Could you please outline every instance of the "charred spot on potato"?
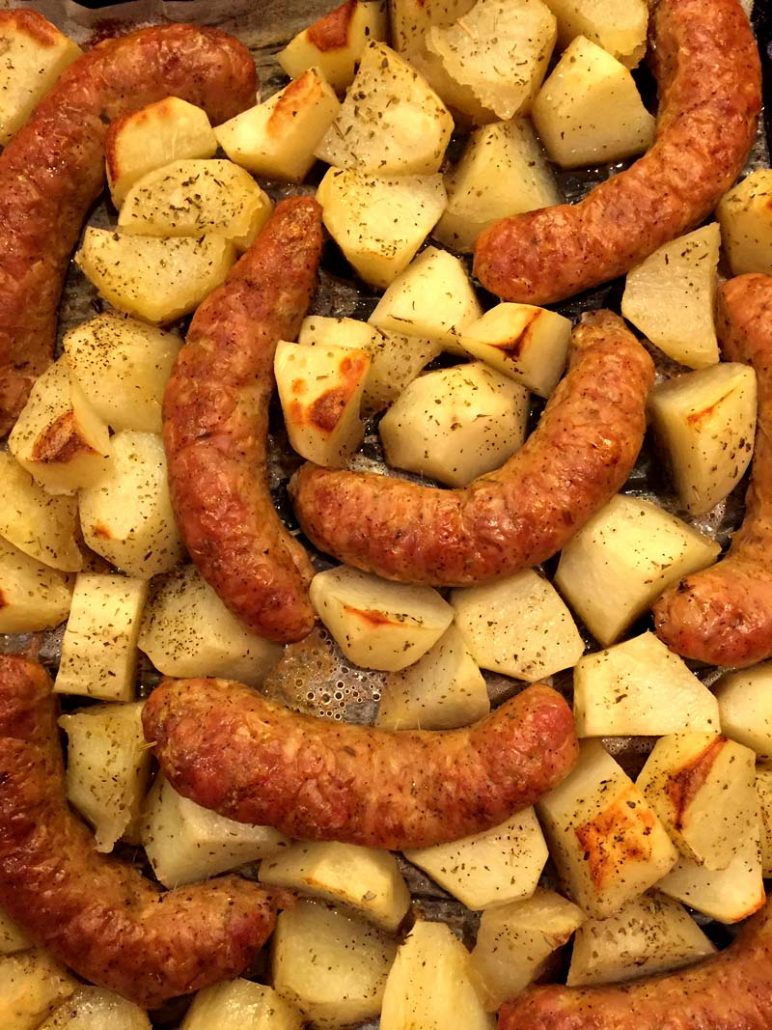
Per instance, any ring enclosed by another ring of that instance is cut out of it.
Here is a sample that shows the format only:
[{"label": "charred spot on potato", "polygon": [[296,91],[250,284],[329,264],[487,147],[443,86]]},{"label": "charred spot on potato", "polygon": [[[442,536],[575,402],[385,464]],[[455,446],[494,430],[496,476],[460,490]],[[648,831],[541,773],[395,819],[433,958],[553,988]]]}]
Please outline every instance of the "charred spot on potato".
[{"label": "charred spot on potato", "polygon": [[308,39],[319,51],[324,52],[343,48],[348,44],[349,27],[357,6],[357,0],[347,0],[343,4],[320,19],[308,28]]},{"label": "charred spot on potato", "polygon": [[674,826],[678,829],[683,829],[685,814],[695,796],[703,785],[726,742],[726,738],[719,737],[710,744],[688,764],[669,776],[664,786],[664,791],[670,799],[674,808]]},{"label": "charred spot on potato", "polygon": [[32,460],[42,463],[66,463],[85,453],[96,453],[93,449],[84,443],[73,411],[67,411],[58,417],[36,440],[32,450]]}]

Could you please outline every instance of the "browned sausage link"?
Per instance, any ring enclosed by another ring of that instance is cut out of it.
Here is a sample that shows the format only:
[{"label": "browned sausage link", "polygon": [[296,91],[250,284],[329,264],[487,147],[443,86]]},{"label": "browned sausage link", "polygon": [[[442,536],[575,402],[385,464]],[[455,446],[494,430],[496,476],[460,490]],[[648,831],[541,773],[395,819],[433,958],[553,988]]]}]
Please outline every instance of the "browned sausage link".
[{"label": "browned sausage link", "polygon": [[583,201],[510,217],[493,225],[478,238],[474,271],[484,286],[505,299],[539,304],[556,301],[623,274],[664,243],[701,221],[710,211],[744,166],[754,135],[761,99],[759,56],[748,21],[737,0],[660,0],[653,16],[653,61],[660,92],[657,139],[650,151],[628,169],[597,186]]},{"label": "browned sausage link", "polygon": [[150,696],[143,713],[146,738],[154,743],[162,769],[180,794],[237,821],[275,826],[290,836],[312,840],[333,840],[394,850],[426,846],[459,838],[497,825],[562,780],[576,761],[577,745],[571,711],[559,693],[544,685],[531,686],[482,721],[464,730],[391,732],[358,725],[338,724],[293,712],[234,682],[199,680],[164,681]]},{"label": "browned sausage link", "polygon": [[726,282],[720,289],[718,329],[725,357],[730,360],[748,362],[756,371],[758,383],[758,423],[750,484],[746,497],[746,514],[741,528],[735,533],[727,556],[713,567],[686,578],[663,595],[654,606],[656,630],[661,639],[677,653],[717,665],[743,667],[772,657],[772,276],[747,275]]},{"label": "browned sausage link", "polygon": [[768,902],[766,908],[745,925],[729,948],[689,969],[624,985],[576,988],[554,985],[531,988],[516,1000],[505,1003],[499,1013],[498,1030],[768,1030],[772,1022],[772,908]]},{"label": "browned sausage link", "polygon": [[[215,123],[229,118],[255,102],[256,76],[252,57],[241,43],[217,30],[189,25],[153,27],[99,45],[73,63],[0,156],[0,436],[6,434],[24,403],[32,382],[49,363],[55,342],[57,309],[67,262],[89,207],[101,191],[104,180],[104,140],[110,121],[172,94],[204,108]],[[15,12],[0,12],[0,25]]]},{"label": "browned sausage link", "polygon": [[439,585],[466,585],[493,579],[536,564],[558,551],[589,517],[611,497],[625,481],[640,450],[645,429],[645,401],[654,377],[651,359],[618,317],[606,311],[591,315],[574,331],[572,364],[567,375],[554,392],[538,426],[522,448],[500,470],[477,479],[465,490],[440,490],[382,476],[327,470],[306,464],[295,477],[291,488],[302,529],[320,549],[356,567],[394,580]]},{"label": "browned sausage link", "polygon": [[97,853],[91,833],[71,812],[66,802],[64,772],[56,721],[56,706],[49,678],[41,666],[20,657],[0,655],[0,904],[36,941],[86,979],[114,990],[142,1006],[156,1007],[165,1000],[240,974],[273,930],[275,914],[271,893],[239,877],[230,876],[164,893],[128,864]]},{"label": "browned sausage link", "polygon": [[167,387],[164,402],[164,435],[173,505],[182,536],[199,570],[231,610],[259,635],[281,642],[297,640],[307,635],[315,619],[306,591],[313,570],[302,546],[286,531],[274,509],[268,486],[267,453],[268,405],[273,386],[273,356],[278,340],[295,338],[313,292],[322,243],[320,208],[312,198],[300,197],[282,201],[252,247],[232,269],[224,285],[214,292],[197,311]]}]

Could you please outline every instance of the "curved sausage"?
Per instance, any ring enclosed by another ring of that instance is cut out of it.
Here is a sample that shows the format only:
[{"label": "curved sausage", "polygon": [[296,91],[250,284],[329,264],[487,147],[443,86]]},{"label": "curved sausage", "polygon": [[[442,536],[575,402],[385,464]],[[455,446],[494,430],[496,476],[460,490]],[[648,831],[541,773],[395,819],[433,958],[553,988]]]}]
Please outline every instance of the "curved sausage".
[{"label": "curved sausage", "polygon": [[743,168],[752,143],[761,102],[761,75],[758,51],[747,18],[737,0],[660,0],[653,15],[653,60],[660,93],[657,139],[651,150],[627,170],[601,183],[576,205],[559,205],[501,220],[483,233],[477,242],[474,270],[484,286],[504,299],[539,304],[556,301],[623,274],[669,240],[702,221]]},{"label": "curved sausage", "polygon": [[576,988],[554,985],[531,988],[516,1000],[504,1004],[499,1013],[498,1030],[769,1030],[772,1020],[772,905],[769,901],[765,908],[745,924],[735,940],[727,949],[690,968],[622,985]]},{"label": "curved sausage", "polygon": [[561,695],[545,685],[530,686],[473,727],[450,731],[385,731],[366,726],[335,723],[295,712],[268,701],[245,686],[227,680],[165,680],[149,697],[143,712],[145,734],[170,782],[183,796],[240,822],[273,825],[290,836],[310,840],[332,840],[395,850],[427,846],[457,839],[495,826],[560,782],[574,765],[578,753],[572,713]]},{"label": "curved sausage", "polygon": [[686,578],[663,594],[654,607],[656,632],[673,652],[716,665],[743,667],[772,657],[772,277],[754,274],[741,276],[724,284],[720,289],[718,331],[727,360],[748,362],[756,371],[758,383],[758,424],[744,521],[733,537],[728,555],[714,566]]},{"label": "curved sausage", "polygon": [[250,249],[238,261],[223,284],[198,308],[166,389],[164,404],[164,436],[173,506],[183,539],[198,569],[228,607],[256,633],[281,643],[301,639],[311,631],[315,617],[306,592],[313,570],[302,546],[285,530],[273,506],[268,485],[267,456],[268,405],[273,387],[273,356],[279,339],[295,339],[313,293],[322,243],[320,207],[311,197],[295,197],[281,203]]},{"label": "curved sausage", "polygon": [[464,490],[442,490],[378,475],[327,470],[307,463],[295,476],[290,488],[302,529],[317,547],[358,568],[404,582],[462,586],[501,577],[541,562],[557,551],[624,483],[637,457],[644,437],[646,397],[654,379],[651,359],[618,317],[606,311],[592,314],[574,331],[571,369],[553,393],[538,426],[521,449],[497,471],[479,478]]},{"label": "curved sausage", "polygon": [[[229,118],[254,103],[256,84],[255,65],[247,49],[240,42],[214,29],[178,24],[145,29],[101,44],[72,63],[0,156],[0,436],[7,434],[25,401],[32,383],[50,362],[56,336],[57,308],[70,253],[77,241],[82,223],[104,184],[104,141],[110,121],[172,94],[206,109],[215,124]],[[0,12],[0,22],[11,15],[15,12]]]},{"label": "curved sausage", "polygon": [[155,1007],[168,999],[241,974],[275,927],[275,905],[269,892],[235,875],[163,893],[129,864],[96,853],[91,833],[72,813],[66,801],[64,770],[56,720],[56,705],[49,678],[41,666],[20,657],[0,655],[0,905],[40,944],[86,979],[114,990],[143,1007]]}]

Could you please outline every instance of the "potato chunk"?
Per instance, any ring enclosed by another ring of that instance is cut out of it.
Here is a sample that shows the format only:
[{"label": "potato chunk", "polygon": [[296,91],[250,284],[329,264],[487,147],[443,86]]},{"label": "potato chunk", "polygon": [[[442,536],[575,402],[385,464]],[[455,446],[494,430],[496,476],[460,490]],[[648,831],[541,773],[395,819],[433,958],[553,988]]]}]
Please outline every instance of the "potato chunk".
[{"label": "potato chunk", "polygon": [[53,1012],[51,1016],[40,1026],[38,1030],[104,1030],[108,1027],[112,1030],[151,1030],[151,1023],[145,1011],[114,992],[101,988],[81,985],[76,991],[73,996]]},{"label": "potato chunk", "polygon": [[600,46],[628,68],[635,67],[645,53],[649,10],[646,0],[545,0],[558,19],[558,42],[561,47],[566,48],[574,38],[581,35]]},{"label": "potato chunk", "polygon": [[4,910],[0,910],[0,955],[12,954],[32,947],[32,942],[24,931],[6,914]]},{"label": "potato chunk", "polygon": [[71,577],[40,563],[22,552],[0,537],[0,633],[14,633],[33,632],[51,628],[64,621],[70,608],[72,590]]},{"label": "potato chunk", "polygon": [[772,169],[762,168],[753,171],[741,182],[726,193],[718,205],[717,216],[720,224],[723,246],[734,275],[754,272],[772,274]]},{"label": "potato chunk", "polygon": [[75,540],[77,514],[77,502],[73,497],[51,495],[34,481],[28,472],[18,464],[9,452],[0,452],[0,497],[4,498],[0,511],[0,536],[26,554],[50,567],[69,572],[79,571],[84,560]]},{"label": "potato chunk", "polygon": [[300,1012],[270,987],[243,979],[237,979],[221,983],[198,992],[181,1025],[181,1030],[261,1030],[302,1030],[303,1022]]},{"label": "potato chunk", "polygon": [[772,873],[772,767],[768,764],[759,764],[756,770],[756,789],[760,807],[760,847],[763,877],[769,877]]},{"label": "potato chunk", "polygon": [[768,662],[757,666],[724,675],[715,688],[720,714],[722,732],[727,736],[752,749],[761,757],[772,758],[772,663]]},{"label": "potato chunk", "polygon": [[37,1030],[42,1020],[63,1001],[71,996],[79,985],[66,969],[43,950],[35,949],[17,954],[1,957],[0,962],[0,1025],[5,1030]]}]

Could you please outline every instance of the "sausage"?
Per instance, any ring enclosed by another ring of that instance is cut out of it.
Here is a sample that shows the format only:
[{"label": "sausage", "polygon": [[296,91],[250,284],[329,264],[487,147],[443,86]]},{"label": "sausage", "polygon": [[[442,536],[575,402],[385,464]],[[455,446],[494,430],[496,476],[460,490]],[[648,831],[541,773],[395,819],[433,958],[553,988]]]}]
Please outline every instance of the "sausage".
[{"label": "sausage", "polygon": [[307,463],[295,476],[290,488],[301,527],[316,546],[351,565],[397,581],[459,587],[494,579],[534,565],[555,553],[624,483],[638,455],[645,432],[645,401],[653,380],[653,363],[644,349],[626,329],[621,319],[607,311],[590,314],[574,332],[571,369],[551,396],[540,422],[523,447],[497,471],[480,477],[464,490],[442,490],[377,475],[326,470]]},{"label": "sausage", "polygon": [[759,56],[748,21],[737,0],[660,0],[653,15],[653,67],[658,80],[660,102],[656,143],[630,168],[595,187],[583,201],[573,205],[559,205],[504,219],[483,232],[476,245],[474,271],[484,286],[504,299],[540,304],[557,301],[623,274],[669,240],[697,224],[709,213],[743,168],[752,143],[761,102],[761,76]]},{"label": "sausage", "polygon": [[[100,44],[71,64],[0,157],[0,436],[6,435],[24,404],[32,383],[50,362],[56,336],[57,309],[67,265],[89,207],[99,195],[104,183],[104,141],[110,121],[172,94],[204,108],[215,124],[227,119],[255,103],[256,77],[253,59],[242,44],[218,30],[179,24],[150,28]],[[16,12],[0,12],[0,25]]]},{"label": "sausage", "polygon": [[230,609],[256,633],[281,643],[301,639],[311,631],[315,617],[306,591],[313,571],[303,547],[285,530],[273,506],[268,485],[267,458],[268,405],[273,386],[273,357],[278,340],[296,338],[314,288],[322,243],[320,206],[310,197],[294,197],[279,204],[269,222],[220,287],[198,308],[166,389],[164,404],[164,438],[173,506],[183,538],[198,569]]},{"label": "sausage", "polygon": [[273,929],[275,921],[274,895],[235,875],[163,893],[129,864],[96,852],[91,834],[69,809],[65,794],[65,777],[50,679],[40,665],[18,656],[0,656],[0,904],[36,941],[86,979],[114,990],[143,1007],[155,1007],[168,999],[241,974]]},{"label": "sausage", "polygon": [[731,280],[720,287],[719,298],[718,333],[725,356],[730,360],[750,363],[756,371],[758,383],[758,424],[744,521],[733,537],[728,556],[712,567],[687,577],[665,592],[654,606],[656,632],[673,652],[719,666],[744,667],[772,657],[772,277],[752,273]]},{"label": "sausage", "polygon": [[768,900],[766,907],[744,925],[734,942],[725,950],[687,969],[622,985],[576,988],[554,985],[530,988],[516,1000],[505,1003],[499,1012],[498,1030],[768,1030],[772,1021],[772,905]]},{"label": "sausage", "polygon": [[484,720],[468,728],[450,731],[388,731],[301,715],[270,702],[241,684],[219,680],[165,680],[150,696],[143,711],[144,729],[164,772],[178,792],[202,805],[241,822],[272,825],[294,838],[337,841],[397,850],[451,841],[497,825],[564,779],[578,755],[572,712],[562,697],[550,687],[535,684],[510,700]]}]

